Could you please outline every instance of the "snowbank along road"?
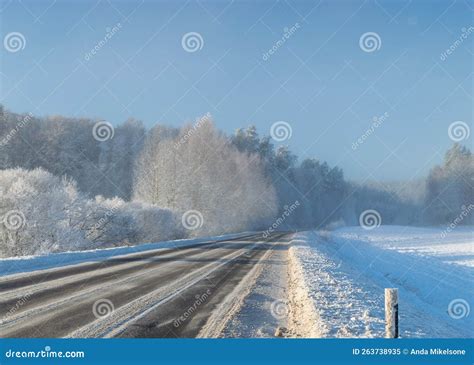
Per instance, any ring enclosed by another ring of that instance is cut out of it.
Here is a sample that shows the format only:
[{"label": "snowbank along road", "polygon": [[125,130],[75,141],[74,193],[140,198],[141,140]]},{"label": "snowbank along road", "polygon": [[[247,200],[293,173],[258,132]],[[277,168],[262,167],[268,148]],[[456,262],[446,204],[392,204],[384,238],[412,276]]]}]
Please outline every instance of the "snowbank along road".
[{"label": "snowbank along road", "polygon": [[181,337],[218,336],[220,329],[224,328],[229,297],[237,295],[238,288],[245,288],[245,281],[255,280],[252,275],[256,268],[276,249],[286,249],[287,235],[283,233],[274,234],[264,240],[261,233],[229,239],[211,241],[186,247],[154,250],[125,255],[101,261],[83,263],[51,269],[11,275],[0,278],[0,337]]}]

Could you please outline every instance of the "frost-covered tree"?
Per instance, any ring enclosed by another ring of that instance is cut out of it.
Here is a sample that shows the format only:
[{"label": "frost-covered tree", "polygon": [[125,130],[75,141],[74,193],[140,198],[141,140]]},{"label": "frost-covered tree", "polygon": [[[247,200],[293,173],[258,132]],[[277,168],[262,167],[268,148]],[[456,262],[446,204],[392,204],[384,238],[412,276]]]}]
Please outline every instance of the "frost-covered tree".
[{"label": "frost-covered tree", "polygon": [[238,129],[231,140],[240,151],[251,153],[258,153],[264,164],[266,174],[271,180],[276,189],[278,206],[280,211],[297,201],[299,202],[298,208],[286,219],[281,229],[313,228],[326,225],[341,218],[346,187],[341,169],[336,167],[330,168],[326,162],[322,163],[315,159],[307,159],[298,164],[297,156],[293,154],[287,146],[281,145],[275,148],[269,136],[259,137],[254,126],[250,126],[246,129]]},{"label": "frost-covered tree", "polygon": [[133,171],[136,159],[142,148],[145,134],[145,130],[141,122],[133,119],[129,119],[125,123],[120,125],[115,128],[113,138],[109,140],[99,143],[100,148],[98,164],[100,171],[99,181],[95,182],[96,188],[91,193],[92,196],[97,195],[102,195],[108,197],[119,197],[126,200],[130,200],[133,188]]},{"label": "frost-covered tree", "polygon": [[258,154],[241,153],[224,135],[217,131],[210,119],[182,128],[175,138],[156,138],[148,141],[138,161],[136,173],[134,197],[139,200],[182,212],[197,210],[203,215],[203,225],[197,234],[228,232],[256,228],[260,228],[275,215],[275,196],[273,187],[264,174],[263,167]]},{"label": "frost-covered tree", "polygon": [[[177,160],[170,162],[165,159],[166,154],[165,151],[174,150],[176,142],[174,142],[178,137],[179,133],[179,129],[157,125],[147,133],[142,151],[137,157],[134,168],[133,191],[135,200],[144,201],[153,204],[157,204],[161,201],[157,197],[163,193],[159,191],[162,187],[161,176],[165,168],[173,168],[168,172],[175,175],[176,171],[175,165]],[[173,201],[169,201],[166,206],[173,208]],[[168,198],[172,200],[174,195],[170,193]],[[171,157],[176,158],[176,156]]]},{"label": "frost-covered tree", "polygon": [[5,256],[13,256],[46,253],[59,250],[67,250],[80,249],[87,246],[87,242],[82,231],[78,228],[73,228],[73,222],[76,211],[82,210],[81,197],[77,191],[75,183],[69,179],[56,177],[45,171],[40,169],[28,171],[22,169],[0,170],[0,214],[1,222],[0,226],[1,254]]},{"label": "frost-covered tree", "polygon": [[119,198],[107,199],[99,196],[94,199],[89,199],[77,190],[76,183],[69,178],[61,178],[41,169],[28,170],[20,169],[8,169],[0,171],[0,257],[46,254],[52,252],[69,251],[94,248],[100,248],[161,241],[186,237],[186,233],[181,224],[181,216],[167,209],[163,209],[153,205],[139,202],[127,202]]},{"label": "frost-covered tree", "polygon": [[75,180],[80,191],[92,197],[99,195],[110,197],[118,196],[124,199],[130,199],[133,182],[133,176],[131,172],[137,155],[141,149],[145,131],[143,125],[138,121],[130,120],[123,124],[115,127],[114,136],[106,141],[100,141],[94,138],[93,130],[97,120],[72,118],[57,116],[39,118],[29,114],[15,114],[5,110],[0,116],[0,169],[6,169],[19,167],[27,169],[42,168],[58,176],[66,176]]},{"label": "frost-covered tree", "polygon": [[[453,147],[446,152],[443,165],[434,167],[430,172],[427,181],[427,191],[424,210],[424,217],[427,222],[433,224],[443,224],[452,222],[459,215],[463,208],[473,204],[474,190],[474,158],[470,150],[466,147],[456,143]],[[472,213],[463,220],[461,224],[472,224],[474,220]]]},{"label": "frost-covered tree", "polygon": [[163,209],[153,205],[139,202],[127,202],[119,198],[106,199],[98,195],[95,200],[88,200],[85,205],[84,214],[81,220],[82,224],[81,229],[85,231],[86,237],[92,244],[93,247],[104,247],[119,246],[176,239],[186,237],[186,233],[181,224],[180,217],[172,212],[171,210]]},{"label": "frost-covered tree", "polygon": [[346,223],[350,225],[358,225],[360,215],[367,210],[375,210],[381,215],[382,224],[412,225],[420,223],[420,205],[410,200],[403,199],[396,190],[385,184],[370,182],[362,184],[354,182],[347,182],[347,198],[343,214],[343,218]]}]

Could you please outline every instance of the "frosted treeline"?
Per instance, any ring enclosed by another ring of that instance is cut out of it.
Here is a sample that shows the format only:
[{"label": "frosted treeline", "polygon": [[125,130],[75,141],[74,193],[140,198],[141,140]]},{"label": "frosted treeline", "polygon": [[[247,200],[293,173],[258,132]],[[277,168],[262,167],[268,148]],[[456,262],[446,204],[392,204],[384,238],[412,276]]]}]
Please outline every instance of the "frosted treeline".
[{"label": "frosted treeline", "polygon": [[[422,209],[422,214],[425,221],[432,224],[442,223],[446,222],[451,223],[457,219],[463,211],[469,211],[473,210],[474,198],[474,158],[470,150],[456,143],[445,155],[443,164],[432,169],[427,180],[427,185],[426,206]],[[464,218],[462,224],[474,224],[474,214],[471,213]]]},{"label": "frosted treeline", "polygon": [[[367,181],[363,184],[345,180],[341,168],[331,167],[326,163],[313,158],[304,160],[299,163],[297,157],[285,146],[274,148],[269,137],[259,137],[255,127],[237,130],[232,139],[239,150],[258,154],[264,162],[265,170],[272,180],[277,192],[277,199],[279,207],[297,200],[302,204],[285,222],[292,228],[323,228],[339,225],[358,225],[360,215],[367,210],[375,210],[380,214],[383,224],[414,225],[449,225],[461,214],[474,204],[474,157],[468,148],[456,143],[446,153],[442,165],[433,167],[427,178],[412,181],[382,182]],[[468,214],[459,224],[474,224],[474,214]]]},{"label": "frosted treeline", "polygon": [[209,116],[201,119],[198,125],[194,124],[178,129],[158,126],[146,132],[140,122],[130,120],[114,129],[107,140],[94,139],[93,130],[99,121],[53,117],[43,119],[4,111],[1,117],[0,136],[8,136],[0,139],[0,235],[2,243],[0,252],[3,257],[134,244],[240,231],[261,229],[269,225],[277,212],[276,193],[270,178],[266,176],[259,157],[238,151],[233,142],[215,128]]},{"label": "frosted treeline", "polygon": [[[209,114],[180,129],[158,125],[148,130],[138,121],[132,119],[114,128],[106,139],[94,138],[93,132],[98,120],[55,117],[42,118],[12,113],[0,108],[0,253],[2,257],[135,244],[196,236],[251,230],[266,230],[277,223],[280,230],[330,227],[341,224],[358,224],[359,215],[366,209],[375,209],[381,214],[384,224],[417,224],[446,225],[458,217],[462,209],[472,203],[474,170],[472,153],[456,143],[447,153],[443,165],[433,168],[427,179],[409,182],[385,183],[375,182],[360,184],[344,180],[343,170],[316,159],[299,160],[285,145],[274,144],[269,136],[259,136],[254,126],[238,130],[229,137],[216,129]],[[184,219],[191,212],[195,221],[191,228]],[[472,214],[457,222],[461,224],[472,224]],[[298,206],[287,215],[289,206]]]},{"label": "frosted treeline", "polygon": [[2,245],[2,256],[34,255],[52,252],[111,247],[118,245],[126,245],[159,240],[175,239],[184,236],[184,231],[180,218],[170,210],[142,202],[126,202],[119,198],[106,199],[100,196],[90,199],[78,191],[76,182],[69,178],[55,176],[43,169],[26,170],[19,168],[0,171],[0,185],[2,189],[0,196],[0,207],[3,220],[0,230]]}]

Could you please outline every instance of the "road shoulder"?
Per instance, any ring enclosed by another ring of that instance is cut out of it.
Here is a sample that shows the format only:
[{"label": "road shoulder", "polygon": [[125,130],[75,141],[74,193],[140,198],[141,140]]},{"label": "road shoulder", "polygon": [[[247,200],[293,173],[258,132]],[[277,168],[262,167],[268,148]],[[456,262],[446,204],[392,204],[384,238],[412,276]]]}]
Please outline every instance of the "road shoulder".
[{"label": "road shoulder", "polygon": [[255,266],[256,271],[253,275],[252,280],[247,281],[247,288],[239,294],[240,298],[240,305],[232,312],[226,315],[230,317],[218,337],[237,338],[269,338],[274,337],[278,328],[287,328],[288,305],[287,296],[287,284],[288,242],[289,236],[288,236],[276,243],[268,253],[267,257],[263,258],[259,264]]}]

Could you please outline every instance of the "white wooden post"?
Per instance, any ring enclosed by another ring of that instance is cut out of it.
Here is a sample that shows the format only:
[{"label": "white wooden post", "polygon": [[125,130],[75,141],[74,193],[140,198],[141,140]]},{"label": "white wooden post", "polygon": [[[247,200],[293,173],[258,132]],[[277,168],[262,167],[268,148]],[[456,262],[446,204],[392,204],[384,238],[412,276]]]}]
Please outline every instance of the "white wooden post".
[{"label": "white wooden post", "polygon": [[399,334],[399,330],[398,303],[398,288],[385,288],[385,326],[386,338],[398,338]]}]

